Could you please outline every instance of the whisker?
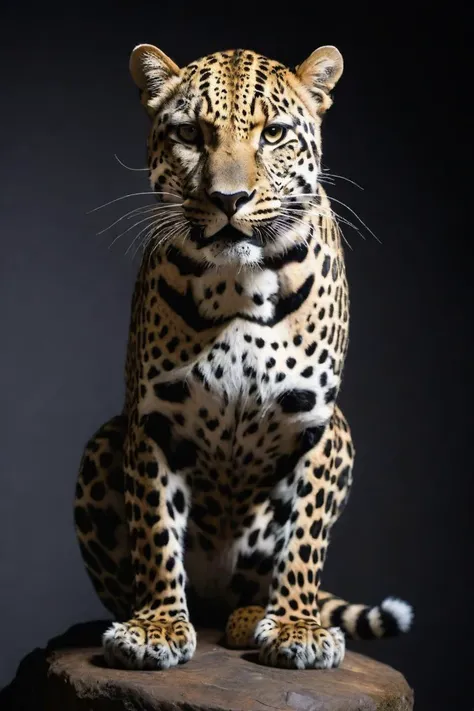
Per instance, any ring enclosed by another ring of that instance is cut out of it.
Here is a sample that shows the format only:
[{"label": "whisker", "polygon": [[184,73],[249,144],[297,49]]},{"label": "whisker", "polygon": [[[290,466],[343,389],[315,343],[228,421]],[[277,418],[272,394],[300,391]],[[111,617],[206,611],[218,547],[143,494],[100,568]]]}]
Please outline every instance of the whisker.
[{"label": "whisker", "polygon": [[307,210],[302,209],[301,214],[297,214],[301,211],[290,208],[284,206],[280,207],[280,212],[288,216],[293,220],[301,222],[307,224],[309,223],[302,218],[307,214]]},{"label": "whisker", "polygon": [[[153,224],[158,227],[165,221],[169,218],[173,217],[178,215],[158,215],[152,214],[136,222],[117,236],[114,239],[110,245],[109,250],[117,240],[125,234],[139,225],[146,221],[154,220]],[[148,229],[150,225],[146,225],[144,229]],[[161,222],[159,218],[163,218]],[[135,242],[136,236],[134,240]],[[141,232],[138,233],[141,234]]]},{"label": "whisker", "polygon": [[[166,230],[174,225],[175,221],[170,219],[163,223],[158,224],[154,223],[151,227],[148,225],[136,236],[131,244],[127,250],[127,253],[143,232],[146,232],[142,240],[139,241],[137,248],[134,253],[132,258],[134,258],[138,252],[141,246],[145,246],[153,239],[154,235],[159,233],[163,228]],[[162,242],[164,240],[159,240],[158,244]],[[177,217],[176,215],[171,217]]]},{"label": "whisker", "polygon": [[145,233],[143,237],[139,242],[135,251],[132,258],[134,258],[140,249],[141,248],[146,249],[148,245],[155,237],[160,231],[160,227],[156,225],[152,225],[152,227]]},{"label": "whisker", "polygon": [[309,221],[299,216],[294,214],[294,212],[285,208],[280,208],[281,214],[287,218],[290,223],[287,226],[288,229],[291,225],[291,223],[300,224],[309,228],[310,226]]},{"label": "whisker", "polygon": [[139,241],[135,250],[132,256],[133,261],[140,250],[145,251],[149,243],[153,237],[156,230],[156,228],[154,227],[146,233],[143,238]]},{"label": "whisker", "polygon": [[148,231],[152,231],[153,230],[158,229],[158,225],[155,224],[157,223],[152,223],[152,225],[149,224],[144,227],[137,233],[132,241],[127,248],[124,254],[128,254],[129,252],[137,241],[139,239],[140,235]]},{"label": "whisker", "polygon": [[121,221],[128,217],[129,219],[139,214],[143,214],[146,212],[156,211],[174,207],[174,208],[182,206],[180,205],[169,203],[163,205],[143,206],[135,209],[128,212],[124,215],[116,220],[107,227],[103,229],[96,233],[97,237],[110,229]]},{"label": "whisker", "polygon": [[308,197],[306,198],[313,197],[320,197],[320,195],[317,191],[313,193],[293,193],[289,195],[285,196],[282,196],[282,198],[287,200],[299,197]]},{"label": "whisker", "polygon": [[170,241],[170,239],[176,236],[180,231],[183,227],[187,227],[186,223],[183,221],[175,225],[170,225],[167,232],[156,244],[153,248],[151,253],[155,252],[157,248],[161,246],[165,242]]},{"label": "whisker", "polygon": [[318,210],[312,213],[312,214],[324,216],[333,219],[336,223],[341,222],[346,225],[357,231],[365,242],[366,238],[356,225],[355,225],[350,221],[348,219],[341,216],[331,207],[329,209],[329,215],[327,211],[322,212],[319,205],[317,205]]},{"label": "whisker", "polygon": [[156,196],[163,195],[171,196],[176,198],[181,199],[181,196],[176,194],[164,191],[148,191],[144,192],[140,192],[124,195],[109,201],[99,206],[94,208],[85,214],[90,214],[98,210],[108,206],[114,203],[130,197],[140,196],[145,195],[152,195]]},{"label": "whisker", "polygon": [[366,230],[381,244],[382,244],[381,240],[377,237],[373,231],[369,228],[357,214],[355,211],[343,202],[335,198],[331,197],[329,200],[334,201],[343,206],[351,212],[359,221]]},{"label": "whisker", "polygon": [[333,186],[335,186],[335,182],[332,178],[328,177],[324,177],[318,176],[318,182],[321,183],[327,183]]},{"label": "whisker", "polygon": [[133,168],[125,164],[117,155],[118,154],[114,154],[114,157],[120,165],[130,171],[149,171],[149,167],[141,168]]},{"label": "whisker", "polygon": [[339,235],[343,239],[345,243],[352,252],[353,248],[345,236],[339,223],[336,219],[335,224],[337,231]]},{"label": "whisker", "polygon": [[278,237],[278,234],[276,226],[270,224],[268,225],[263,225],[262,229],[266,235],[267,234],[271,237],[273,242],[275,242]]},{"label": "whisker", "polygon": [[[353,250],[353,248],[348,241],[339,224],[340,221],[352,228],[365,240],[366,238],[358,228],[349,221],[339,216],[335,211],[330,208],[329,213],[325,210],[321,210],[321,206],[317,205],[317,210],[311,210],[311,202],[310,204],[310,214],[316,216],[320,216],[332,219],[339,234],[350,249]],[[308,224],[301,219],[293,217],[290,212],[290,216],[294,221],[304,225]],[[288,215],[287,209],[283,208],[283,214]],[[306,240],[302,238],[307,247],[308,246]],[[287,228],[288,228],[288,225],[282,225]]]},{"label": "whisker", "polygon": [[[155,218],[154,214],[136,222],[125,230],[116,236],[113,240],[109,246],[109,249],[124,235],[139,225],[146,221],[149,221],[155,219]],[[145,228],[145,229],[149,227],[149,225],[148,224]]]},{"label": "whisker", "polygon": [[[381,244],[382,244],[381,240],[374,233],[363,221],[353,209],[343,202],[333,197],[329,197],[329,201],[332,202],[333,201],[343,206],[351,212],[357,219],[366,230]],[[293,196],[289,196],[285,199],[289,199],[292,197],[303,197],[301,198],[319,197],[319,193],[301,193],[299,194],[294,194]],[[346,220],[340,216],[334,213],[341,221],[345,220],[347,224],[357,230],[357,228]]]},{"label": "whisker", "polygon": [[[285,220],[279,217],[277,217],[275,221],[276,225],[280,224],[281,225],[283,229],[287,230],[291,228],[291,225],[288,225]],[[301,239],[303,244],[307,247],[309,247],[307,240],[307,238],[302,235],[298,233],[298,235]],[[306,227],[309,227],[309,223],[300,221],[301,224]]]},{"label": "whisker", "polygon": [[351,179],[344,176],[331,173],[324,170],[324,176],[326,177],[341,179],[346,181],[352,184],[361,190],[364,190],[364,187],[363,187],[355,181]]}]

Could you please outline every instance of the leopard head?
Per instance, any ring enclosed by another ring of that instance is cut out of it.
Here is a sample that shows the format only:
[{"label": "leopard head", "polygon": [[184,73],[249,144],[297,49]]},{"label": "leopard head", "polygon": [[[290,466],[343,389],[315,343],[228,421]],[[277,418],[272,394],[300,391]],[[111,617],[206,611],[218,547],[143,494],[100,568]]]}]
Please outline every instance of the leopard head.
[{"label": "leopard head", "polygon": [[317,49],[295,70],[248,50],[234,50],[212,54],[181,68],[155,46],[141,44],[133,50],[130,61],[131,74],[141,93],[141,99],[152,121],[148,144],[148,156],[151,186],[164,206],[157,239],[179,238],[182,246],[196,258],[212,264],[258,264],[264,257],[287,249],[300,239],[304,240],[309,232],[308,217],[318,206],[318,176],[321,170],[321,118],[332,102],[330,94],[343,71],[342,57],[335,47],[327,46]]}]

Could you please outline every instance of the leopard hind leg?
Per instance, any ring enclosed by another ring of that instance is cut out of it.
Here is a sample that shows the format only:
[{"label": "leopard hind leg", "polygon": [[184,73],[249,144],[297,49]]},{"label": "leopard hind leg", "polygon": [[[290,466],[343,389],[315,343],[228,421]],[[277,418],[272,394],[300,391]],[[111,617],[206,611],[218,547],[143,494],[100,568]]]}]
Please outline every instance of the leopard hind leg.
[{"label": "leopard hind leg", "polygon": [[86,445],[82,458],[76,487],[74,507],[75,529],[85,567],[96,591],[101,601],[117,620],[127,619],[133,606],[133,576],[130,551],[129,532],[125,511],[123,457],[123,445],[127,429],[127,418],[123,414],[113,418],[99,428]]}]

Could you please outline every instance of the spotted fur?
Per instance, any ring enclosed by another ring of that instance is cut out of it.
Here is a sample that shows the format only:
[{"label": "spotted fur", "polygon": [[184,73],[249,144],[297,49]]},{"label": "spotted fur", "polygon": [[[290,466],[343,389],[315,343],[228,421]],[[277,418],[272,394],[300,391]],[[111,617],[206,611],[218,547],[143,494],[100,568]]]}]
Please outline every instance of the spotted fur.
[{"label": "spotted fur", "polygon": [[150,181],[159,202],[146,213],[144,254],[134,293],[126,368],[127,389],[123,414],[101,427],[85,448],[78,481],[75,513],[78,538],[87,569],[100,598],[117,619],[103,637],[108,664],[142,669],[167,668],[190,659],[197,643],[187,604],[191,600],[229,614],[226,637],[230,646],[258,645],[263,663],[294,668],[330,668],[344,659],[344,632],[355,637],[380,637],[408,629],[412,610],[404,602],[390,599],[378,607],[355,606],[320,590],[320,583],[332,526],[342,512],[351,488],[354,449],[348,424],[336,403],[348,344],[349,303],[343,251],[329,202],[318,180],[321,169],[321,120],[331,101],[330,93],[342,72],[342,57],[334,47],[319,48],[295,71],[246,49],[217,53],[180,69],[157,48],[140,44],[131,55],[131,71],[152,121],[148,146]]}]

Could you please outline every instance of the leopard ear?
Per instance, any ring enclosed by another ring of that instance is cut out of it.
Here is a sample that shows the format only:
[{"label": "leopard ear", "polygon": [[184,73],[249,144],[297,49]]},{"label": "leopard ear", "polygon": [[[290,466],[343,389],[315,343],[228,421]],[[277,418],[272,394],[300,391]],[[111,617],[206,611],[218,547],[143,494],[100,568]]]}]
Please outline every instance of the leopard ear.
[{"label": "leopard ear", "polygon": [[181,74],[179,67],[157,47],[147,44],[140,44],[135,47],[131,53],[129,65],[132,78],[140,90],[142,103],[150,114],[154,114],[158,106],[179,81]]},{"label": "leopard ear", "polygon": [[300,80],[316,101],[319,106],[318,112],[322,113],[331,106],[332,100],[329,95],[332,90],[343,73],[343,59],[341,54],[337,48],[333,46],[323,46],[316,50],[300,65],[296,69],[296,74]]}]

